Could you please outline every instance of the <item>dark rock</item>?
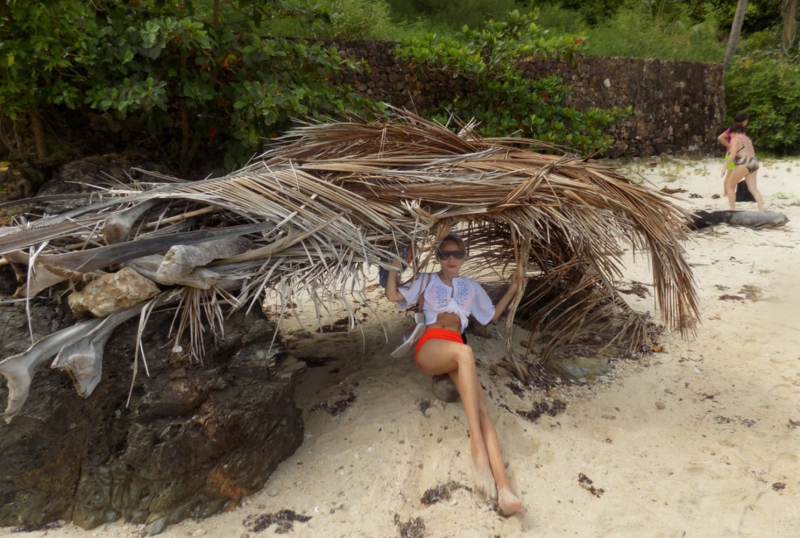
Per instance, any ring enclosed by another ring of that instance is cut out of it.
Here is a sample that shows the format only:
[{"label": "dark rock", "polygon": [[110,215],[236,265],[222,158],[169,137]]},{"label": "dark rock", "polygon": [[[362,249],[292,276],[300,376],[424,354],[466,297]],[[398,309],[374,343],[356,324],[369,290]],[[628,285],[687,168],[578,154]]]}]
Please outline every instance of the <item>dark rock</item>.
[{"label": "dark rock", "polygon": [[[166,175],[173,175],[166,167],[154,163],[144,156],[136,153],[125,153],[90,156],[64,165],[41,188],[36,195],[41,196],[94,194],[94,200],[97,201],[97,190],[91,186],[107,185],[111,182],[119,182],[126,183],[131,179],[137,179],[142,175],[134,169],[138,169],[157,172]],[[47,213],[58,214],[84,205],[92,198],[76,196],[70,199],[46,202],[43,208]]]},{"label": "dark rock", "polygon": [[45,181],[45,176],[42,171],[30,164],[26,163],[21,163],[5,166],[0,169],[0,202],[5,202],[33,196],[40,187]]},{"label": "dark rock", "polygon": [[448,374],[444,374],[442,375],[433,376],[432,381],[432,393],[440,400],[449,403],[454,403],[460,401],[460,395],[457,387]]},{"label": "dark rock", "polygon": [[[150,378],[145,375],[141,363],[129,407],[125,407],[131,383],[136,321],[121,327],[107,343],[103,367],[104,377],[89,399],[79,398],[65,373],[45,368],[36,373],[28,401],[10,425],[0,424],[0,453],[4,459],[0,471],[0,525],[40,524],[61,519],[71,520],[86,529],[120,518],[145,525],[147,534],[155,534],[183,519],[208,517],[262,487],[279,462],[295,451],[303,439],[301,414],[293,402],[295,379],[304,366],[287,355],[279,339],[270,347],[274,326],[261,316],[236,314],[227,321],[225,336],[215,348],[209,344],[204,367],[190,362],[187,358],[168,355],[170,313],[153,315],[143,337]],[[30,344],[24,307],[3,304],[0,308],[0,358],[25,350]],[[32,324],[37,338],[75,322],[65,305],[42,304],[32,308]],[[4,404],[8,394],[4,381],[0,383],[0,402]]]}]

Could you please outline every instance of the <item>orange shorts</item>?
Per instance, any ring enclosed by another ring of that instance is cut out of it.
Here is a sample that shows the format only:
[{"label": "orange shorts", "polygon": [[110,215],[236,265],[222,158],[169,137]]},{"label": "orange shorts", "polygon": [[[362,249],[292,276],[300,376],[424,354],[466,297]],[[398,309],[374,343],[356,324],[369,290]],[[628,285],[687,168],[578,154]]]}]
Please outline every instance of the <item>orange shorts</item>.
[{"label": "orange shorts", "polygon": [[420,350],[425,343],[430,340],[444,340],[463,344],[464,341],[461,334],[453,330],[438,328],[428,328],[426,331],[418,341],[415,350],[415,364],[416,362],[416,358]]}]

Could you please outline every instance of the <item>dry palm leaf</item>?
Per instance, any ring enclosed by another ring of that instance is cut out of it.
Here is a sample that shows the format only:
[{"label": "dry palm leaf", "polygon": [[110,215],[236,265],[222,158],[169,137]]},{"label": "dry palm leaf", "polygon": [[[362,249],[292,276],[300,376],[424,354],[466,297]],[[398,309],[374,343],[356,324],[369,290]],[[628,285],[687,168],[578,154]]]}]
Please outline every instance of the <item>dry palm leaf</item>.
[{"label": "dry palm leaf", "polygon": [[[622,251],[627,247],[648,257],[653,271],[654,295],[665,323],[684,334],[692,330],[697,314],[697,295],[681,242],[685,238],[687,214],[665,197],[631,182],[609,166],[570,156],[541,154],[529,150],[542,144],[524,139],[482,139],[467,127],[459,134],[407,112],[394,110],[387,121],[375,123],[358,120],[299,126],[282,139],[282,143],[245,168],[224,177],[192,182],[154,180],[105,190],[103,202],[22,224],[0,238],[0,252],[16,265],[31,263],[31,280],[20,287],[20,295],[39,293],[65,275],[116,270],[123,262],[132,267],[162,263],[169,250],[176,245],[197,245],[240,237],[249,248],[219,260],[213,255],[196,257],[213,272],[216,285],[205,290],[184,285],[170,289],[180,297],[174,324],[176,349],[186,333],[195,358],[200,359],[205,331],[220,331],[224,312],[257,304],[270,294],[278,295],[282,315],[293,294],[308,293],[318,313],[336,299],[349,309],[351,326],[358,323],[352,299],[363,303],[364,263],[384,265],[401,244],[411,245],[419,255],[452,226],[465,234],[472,256],[469,266],[501,270],[510,265],[538,280],[520,300],[520,308],[534,301],[538,306],[526,322],[548,333],[550,345],[570,339],[584,327],[604,319],[617,325],[619,338],[634,347],[648,339],[644,320],[622,301],[613,285],[623,271]],[[415,271],[424,269],[430,254],[415,261]],[[149,267],[146,274],[157,274],[159,268]],[[38,253],[33,263],[25,252]]]}]

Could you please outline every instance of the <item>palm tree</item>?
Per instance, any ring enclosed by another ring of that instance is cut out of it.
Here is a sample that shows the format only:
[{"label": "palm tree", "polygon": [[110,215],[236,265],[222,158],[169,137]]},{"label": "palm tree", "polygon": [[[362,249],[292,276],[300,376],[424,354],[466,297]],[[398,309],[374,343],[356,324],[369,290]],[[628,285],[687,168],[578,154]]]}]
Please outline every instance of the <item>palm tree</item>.
[{"label": "palm tree", "polygon": [[[737,7],[731,29],[731,31],[723,63],[723,72],[727,72],[730,68],[739,39],[746,9],[747,8],[748,0],[738,0]],[[796,0],[785,0],[788,2],[792,2],[796,3]]]},{"label": "palm tree", "polygon": [[794,41],[796,32],[796,17],[798,2],[798,0],[784,0],[783,5],[783,23],[782,42],[784,50],[788,50],[792,45]]}]

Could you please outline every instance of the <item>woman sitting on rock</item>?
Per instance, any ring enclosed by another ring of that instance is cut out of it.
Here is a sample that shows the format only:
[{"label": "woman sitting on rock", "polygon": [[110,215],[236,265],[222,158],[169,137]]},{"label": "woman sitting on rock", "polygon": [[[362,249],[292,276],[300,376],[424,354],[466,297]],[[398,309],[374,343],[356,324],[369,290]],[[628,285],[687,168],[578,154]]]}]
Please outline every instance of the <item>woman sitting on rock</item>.
[{"label": "woman sitting on rock", "polygon": [[458,275],[466,254],[464,241],[457,235],[451,233],[440,242],[435,254],[442,267],[439,272],[420,274],[408,287],[398,287],[397,271],[389,271],[386,288],[386,297],[404,308],[422,296],[423,310],[427,329],[416,345],[415,362],[421,371],[429,377],[448,373],[456,385],[465,408],[470,436],[473,471],[477,490],[488,499],[496,500],[502,514],[507,516],[527,510],[512,488],[507,477],[496,430],[489,415],[477,371],[472,349],[462,341],[462,336],[471,313],[482,325],[497,320],[510,303],[517,288],[513,284],[495,306],[479,282]]},{"label": "woman sitting on rock", "polygon": [[758,204],[758,211],[764,211],[763,199],[757,188],[757,171],[760,165],[756,158],[753,144],[751,140],[745,133],[745,127],[743,123],[735,122],[731,128],[731,140],[728,157],[723,168],[723,177],[726,173],[729,164],[732,160],[735,166],[725,178],[725,192],[728,198],[730,209],[735,210],[736,192],[736,186],[743,177],[748,189]]}]

